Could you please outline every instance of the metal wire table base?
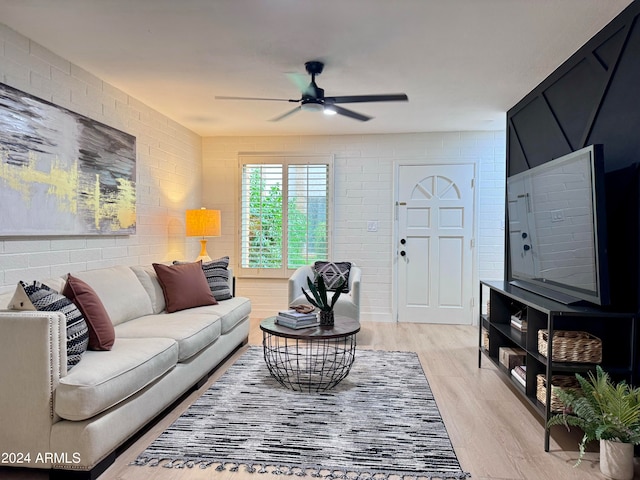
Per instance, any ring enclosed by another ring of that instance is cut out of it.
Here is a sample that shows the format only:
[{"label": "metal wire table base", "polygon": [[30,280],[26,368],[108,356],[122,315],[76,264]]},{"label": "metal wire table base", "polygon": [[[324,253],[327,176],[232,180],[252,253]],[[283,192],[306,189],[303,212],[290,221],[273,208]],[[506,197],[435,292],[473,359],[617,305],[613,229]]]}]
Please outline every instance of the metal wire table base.
[{"label": "metal wire table base", "polygon": [[270,372],[275,379],[282,385],[295,391],[318,392],[333,388],[348,375],[355,358],[356,342],[356,334],[332,338],[295,339],[280,336],[264,331],[263,336],[264,358]]}]

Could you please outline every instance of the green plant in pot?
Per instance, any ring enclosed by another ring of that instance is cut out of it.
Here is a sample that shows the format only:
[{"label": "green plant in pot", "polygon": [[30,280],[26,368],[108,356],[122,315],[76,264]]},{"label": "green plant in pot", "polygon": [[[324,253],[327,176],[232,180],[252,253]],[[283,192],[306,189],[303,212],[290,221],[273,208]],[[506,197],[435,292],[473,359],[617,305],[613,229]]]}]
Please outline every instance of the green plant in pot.
[{"label": "green plant in pot", "polygon": [[322,275],[316,275],[316,282],[312,281],[311,278],[307,277],[307,282],[310,294],[302,288],[302,292],[310,303],[314,306],[319,309],[320,326],[330,326],[334,324],[334,313],[333,309],[338,299],[345,289],[345,281],[343,280],[337,285],[335,291],[329,301],[328,291]]},{"label": "green plant in pot", "polygon": [[640,444],[640,388],[634,388],[624,382],[615,383],[601,367],[597,366],[595,375],[589,371],[588,378],[575,374],[581,389],[564,389],[554,388],[554,392],[565,406],[565,411],[550,418],[548,426],[556,425],[577,426],[583,430],[584,435],[579,445],[579,456],[576,466],[580,463],[584,455],[586,443],[595,440],[600,440],[600,469],[605,476],[618,480],[629,480],[633,478],[633,446]]}]

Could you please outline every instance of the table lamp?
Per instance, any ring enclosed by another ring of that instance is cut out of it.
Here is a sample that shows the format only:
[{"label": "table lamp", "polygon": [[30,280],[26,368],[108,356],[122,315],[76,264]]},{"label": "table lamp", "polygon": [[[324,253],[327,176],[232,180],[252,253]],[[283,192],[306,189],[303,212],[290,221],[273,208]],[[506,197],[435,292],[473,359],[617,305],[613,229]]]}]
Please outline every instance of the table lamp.
[{"label": "table lamp", "polygon": [[220,210],[210,210],[203,207],[200,209],[186,210],[186,236],[191,237],[201,237],[201,249],[198,258],[194,261],[211,261],[206,249],[207,240],[203,237],[215,237],[221,235],[221,214]]}]

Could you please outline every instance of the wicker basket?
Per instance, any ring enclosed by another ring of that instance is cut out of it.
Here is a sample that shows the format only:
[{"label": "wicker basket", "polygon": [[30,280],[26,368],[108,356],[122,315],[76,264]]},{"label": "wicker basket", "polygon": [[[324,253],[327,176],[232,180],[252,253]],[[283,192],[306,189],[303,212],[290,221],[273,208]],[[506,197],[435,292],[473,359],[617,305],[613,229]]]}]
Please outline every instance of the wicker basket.
[{"label": "wicker basket", "polygon": [[483,328],[482,331],[482,343],[484,350],[489,351],[489,333],[487,329]]},{"label": "wicker basket", "polygon": [[[552,360],[558,362],[595,363],[601,363],[602,359],[602,343],[600,339],[587,332],[581,331],[573,331],[555,330],[554,335],[552,349]],[[547,357],[548,341],[548,331],[542,329],[538,331],[538,350],[541,355]]]},{"label": "wicker basket", "polygon": [[[580,385],[575,376],[553,375],[552,378],[552,386],[562,388],[560,389],[565,389],[569,388],[578,389]],[[546,405],[546,380],[544,375],[538,374],[536,377],[537,382],[536,397],[543,405]],[[552,389],[551,398],[551,403],[550,410],[553,412],[562,412],[564,409],[564,405],[557,396],[555,392]]]}]

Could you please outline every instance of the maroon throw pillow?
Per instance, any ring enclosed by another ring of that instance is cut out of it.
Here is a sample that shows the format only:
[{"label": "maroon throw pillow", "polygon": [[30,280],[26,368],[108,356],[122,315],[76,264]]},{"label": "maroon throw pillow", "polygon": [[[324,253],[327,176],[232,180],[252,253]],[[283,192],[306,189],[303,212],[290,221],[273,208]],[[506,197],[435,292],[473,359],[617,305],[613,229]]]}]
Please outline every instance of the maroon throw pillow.
[{"label": "maroon throw pillow", "polygon": [[84,316],[88,326],[89,336],[89,341],[88,348],[91,350],[111,350],[115,340],[115,333],[113,324],[103,304],[94,290],[85,282],[69,274],[67,281],[62,293],[66,297],[68,298],[77,306]]},{"label": "maroon throw pillow", "polygon": [[172,266],[154,263],[152,264],[157,275],[164,294],[166,305],[166,310],[170,313],[190,308],[207,305],[214,305],[218,303],[213,296],[202,268],[201,261],[196,263],[177,264]]}]

